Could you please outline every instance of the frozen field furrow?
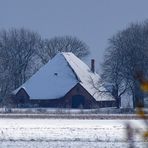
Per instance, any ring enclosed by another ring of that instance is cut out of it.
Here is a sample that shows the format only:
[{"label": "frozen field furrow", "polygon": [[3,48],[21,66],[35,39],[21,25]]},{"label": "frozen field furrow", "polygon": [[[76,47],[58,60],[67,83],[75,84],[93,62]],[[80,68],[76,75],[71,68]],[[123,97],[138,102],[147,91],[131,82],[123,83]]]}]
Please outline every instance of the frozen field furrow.
[{"label": "frozen field furrow", "polygon": [[[128,143],[124,142],[115,142],[117,143],[113,142],[89,142],[75,141],[70,142],[72,141],[70,141],[66,142],[68,141],[64,141],[60,142],[62,141],[52,142],[54,141],[44,142],[33,141],[27,142],[18,141],[14,142],[10,141],[8,142],[1,142],[1,148],[127,148],[129,147]],[[140,143],[136,143],[136,148],[147,148],[147,143],[139,142]]]},{"label": "frozen field furrow", "polygon": [[[126,121],[128,120],[89,120],[69,119],[71,120],[65,119],[0,119],[0,148],[10,148],[8,147],[15,148],[44,148],[49,147],[53,148],[62,147],[86,147],[84,148],[93,147],[120,147],[120,146],[124,147],[128,146],[127,140],[126,133],[125,123],[130,122],[133,127],[138,127],[142,131],[144,129],[142,121],[134,120]],[[135,136],[134,139],[136,146],[141,147],[146,147],[147,143],[144,143],[140,136]]]}]

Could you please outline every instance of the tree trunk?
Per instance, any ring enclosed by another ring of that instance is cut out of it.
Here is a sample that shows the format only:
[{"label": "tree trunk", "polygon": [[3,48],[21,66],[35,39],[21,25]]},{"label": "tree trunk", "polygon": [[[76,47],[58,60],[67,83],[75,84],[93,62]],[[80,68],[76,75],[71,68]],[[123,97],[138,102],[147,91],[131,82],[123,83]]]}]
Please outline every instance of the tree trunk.
[{"label": "tree trunk", "polygon": [[135,102],[134,103],[134,107],[144,107],[144,95],[141,89],[140,88],[140,84],[137,80],[134,85],[135,85],[134,88],[134,96],[133,97],[135,98],[133,98]]},{"label": "tree trunk", "polygon": [[116,104],[117,108],[120,108],[121,106],[121,97],[118,96],[116,99]]}]

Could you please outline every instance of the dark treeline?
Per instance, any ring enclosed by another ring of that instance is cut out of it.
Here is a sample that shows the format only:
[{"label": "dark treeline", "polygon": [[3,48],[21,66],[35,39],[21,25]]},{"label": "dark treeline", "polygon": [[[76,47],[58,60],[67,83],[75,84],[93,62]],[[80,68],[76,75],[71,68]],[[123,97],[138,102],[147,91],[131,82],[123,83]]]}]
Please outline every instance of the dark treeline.
[{"label": "dark treeline", "polygon": [[44,39],[37,33],[23,28],[19,29],[11,28],[13,29],[7,30],[1,30],[0,33],[0,97],[1,103],[3,102],[8,95],[22,84],[36,72],[41,66],[45,64],[54,56],[59,52],[66,51],[72,52],[77,56],[80,58],[87,56],[89,53],[89,49],[87,45],[82,41],[76,38],[71,36],[55,37],[51,39]]},{"label": "dark treeline", "polygon": [[103,71],[102,72],[102,77],[106,86],[108,86],[109,90],[117,101],[118,103],[118,107],[120,107],[120,103],[123,94],[127,93],[132,96],[133,100],[133,104],[135,108],[136,107],[140,105],[144,106],[144,94],[141,88],[142,83],[145,83],[144,80],[147,80],[148,76],[148,21],[146,21],[142,23],[135,23],[130,25],[124,30],[120,31],[111,38],[109,40],[109,45],[105,53],[104,62],[102,66]]}]

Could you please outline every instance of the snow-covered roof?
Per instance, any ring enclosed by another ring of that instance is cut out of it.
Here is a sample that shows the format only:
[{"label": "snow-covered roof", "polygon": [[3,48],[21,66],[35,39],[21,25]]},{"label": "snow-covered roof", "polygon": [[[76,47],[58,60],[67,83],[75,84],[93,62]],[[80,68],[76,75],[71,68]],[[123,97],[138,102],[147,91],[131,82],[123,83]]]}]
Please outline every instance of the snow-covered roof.
[{"label": "snow-covered roof", "polygon": [[[63,97],[78,83],[79,83],[98,101],[113,100],[112,96],[108,94],[100,93],[100,91],[98,91],[98,85],[100,78],[98,74],[92,72],[89,67],[72,53],[70,52],[64,52],[57,54],[54,58],[45,65],[27,81],[24,84],[14,91],[15,94],[23,87],[30,97],[30,99],[54,99]],[[105,88],[100,88],[105,91]]]}]

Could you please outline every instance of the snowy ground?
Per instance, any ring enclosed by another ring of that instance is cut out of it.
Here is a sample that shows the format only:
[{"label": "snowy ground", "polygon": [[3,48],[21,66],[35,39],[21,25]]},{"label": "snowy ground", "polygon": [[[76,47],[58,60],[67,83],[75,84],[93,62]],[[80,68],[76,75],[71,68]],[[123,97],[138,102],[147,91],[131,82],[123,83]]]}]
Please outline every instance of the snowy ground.
[{"label": "snowy ground", "polygon": [[[84,148],[92,148],[94,147],[99,148],[110,147],[108,148],[123,147],[128,147],[126,135],[126,131],[125,124],[129,121],[133,127],[139,127],[141,132],[144,129],[142,121],[136,120],[129,120],[131,121],[123,120],[94,120],[64,119],[7,119],[3,118],[5,119],[0,119],[0,148],[58,148],[63,147],[70,148],[68,147],[77,148],[77,147]],[[142,147],[146,148],[148,143],[143,141],[140,136],[135,136],[134,140],[136,147]]]}]

